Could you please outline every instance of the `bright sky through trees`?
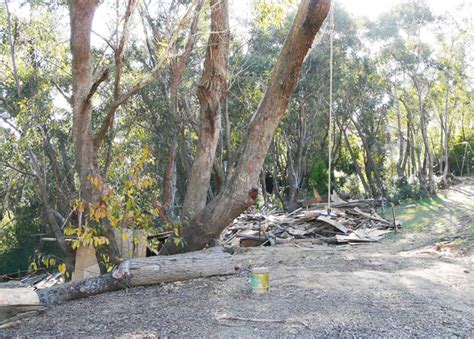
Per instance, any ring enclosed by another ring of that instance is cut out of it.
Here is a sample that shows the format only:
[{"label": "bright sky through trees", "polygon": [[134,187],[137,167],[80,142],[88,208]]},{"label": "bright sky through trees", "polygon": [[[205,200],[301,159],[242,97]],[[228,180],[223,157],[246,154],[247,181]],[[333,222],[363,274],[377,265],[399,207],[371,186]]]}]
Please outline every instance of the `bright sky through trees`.
[{"label": "bright sky through trees", "polygon": [[[390,8],[399,3],[403,1],[399,0],[339,0],[347,10],[355,15],[360,16],[367,16],[372,19],[381,13],[389,10]],[[445,1],[443,0],[427,0],[426,2],[432,9],[436,14],[440,14],[457,7],[462,3],[467,3],[466,1],[458,0]],[[472,7],[472,2],[470,3],[471,7]],[[472,16],[472,10],[471,12],[471,18]]]}]

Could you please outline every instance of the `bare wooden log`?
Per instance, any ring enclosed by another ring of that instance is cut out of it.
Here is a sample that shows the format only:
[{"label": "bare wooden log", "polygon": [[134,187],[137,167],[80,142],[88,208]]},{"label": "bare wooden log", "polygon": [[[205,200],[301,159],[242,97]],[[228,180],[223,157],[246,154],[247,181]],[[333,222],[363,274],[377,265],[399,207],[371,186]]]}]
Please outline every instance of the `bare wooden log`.
[{"label": "bare wooden log", "polygon": [[3,307],[13,305],[39,305],[40,301],[36,293],[32,288],[24,287],[18,288],[0,288],[0,307]]},{"label": "bare wooden log", "polygon": [[198,278],[214,276],[235,274],[240,269],[230,254],[224,252],[222,248],[213,248],[201,251],[169,256],[159,256],[143,258],[136,258],[128,260],[115,270],[107,274],[82,280],[35,291],[28,290],[29,295],[28,299],[16,298],[12,299],[7,297],[13,289],[0,289],[0,300],[11,300],[10,305],[34,304],[47,305],[59,304],[65,301],[81,298],[122,289],[129,287],[151,285],[161,283],[188,280]]}]

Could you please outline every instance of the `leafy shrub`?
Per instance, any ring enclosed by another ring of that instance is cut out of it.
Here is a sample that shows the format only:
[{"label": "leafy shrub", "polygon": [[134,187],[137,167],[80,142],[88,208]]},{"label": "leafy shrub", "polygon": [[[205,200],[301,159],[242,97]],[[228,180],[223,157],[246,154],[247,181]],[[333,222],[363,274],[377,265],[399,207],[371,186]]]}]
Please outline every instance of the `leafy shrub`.
[{"label": "leafy shrub", "polygon": [[328,191],[328,171],[327,164],[325,160],[320,158],[316,160],[316,161],[311,167],[311,174],[308,182],[310,190],[314,188],[322,195],[326,195]]},{"label": "leafy shrub", "polygon": [[363,188],[360,179],[357,174],[354,173],[344,178],[344,183],[342,186],[342,191],[349,193],[350,197],[353,199],[362,198],[363,196]]},{"label": "leafy shrub", "polygon": [[418,199],[422,198],[419,179],[414,175],[407,178],[406,176],[399,177],[394,179],[394,184],[389,194],[389,200],[395,203],[398,203],[403,200],[410,199]]},{"label": "leafy shrub", "polygon": [[467,141],[459,137],[455,142],[455,145],[451,147],[449,157],[449,171],[455,175],[458,176],[462,174],[465,175],[468,173],[474,173],[474,163],[472,160],[474,156],[473,152],[474,150],[474,133],[471,137],[467,137]]}]

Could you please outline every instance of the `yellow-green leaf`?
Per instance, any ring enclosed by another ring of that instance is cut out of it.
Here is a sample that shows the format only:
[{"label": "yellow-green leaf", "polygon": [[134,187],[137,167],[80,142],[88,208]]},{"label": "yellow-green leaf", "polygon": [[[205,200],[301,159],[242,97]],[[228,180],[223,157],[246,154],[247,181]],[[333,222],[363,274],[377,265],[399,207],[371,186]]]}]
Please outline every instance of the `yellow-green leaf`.
[{"label": "yellow-green leaf", "polygon": [[58,265],[58,271],[63,274],[66,272],[66,265],[64,263],[60,263],[62,264]]}]

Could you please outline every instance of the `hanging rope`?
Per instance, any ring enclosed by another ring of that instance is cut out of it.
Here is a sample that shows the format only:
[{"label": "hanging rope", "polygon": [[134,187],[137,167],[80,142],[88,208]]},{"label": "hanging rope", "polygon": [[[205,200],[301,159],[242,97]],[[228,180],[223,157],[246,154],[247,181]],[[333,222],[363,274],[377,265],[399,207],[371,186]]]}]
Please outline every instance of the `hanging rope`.
[{"label": "hanging rope", "polygon": [[333,125],[332,127],[333,103],[333,47],[334,25],[334,3],[331,4],[330,15],[329,29],[330,37],[330,50],[329,73],[329,103],[328,142],[328,202],[327,213],[329,217],[331,214],[331,204],[332,182],[331,178],[332,168],[332,153],[333,139],[332,133]]}]

